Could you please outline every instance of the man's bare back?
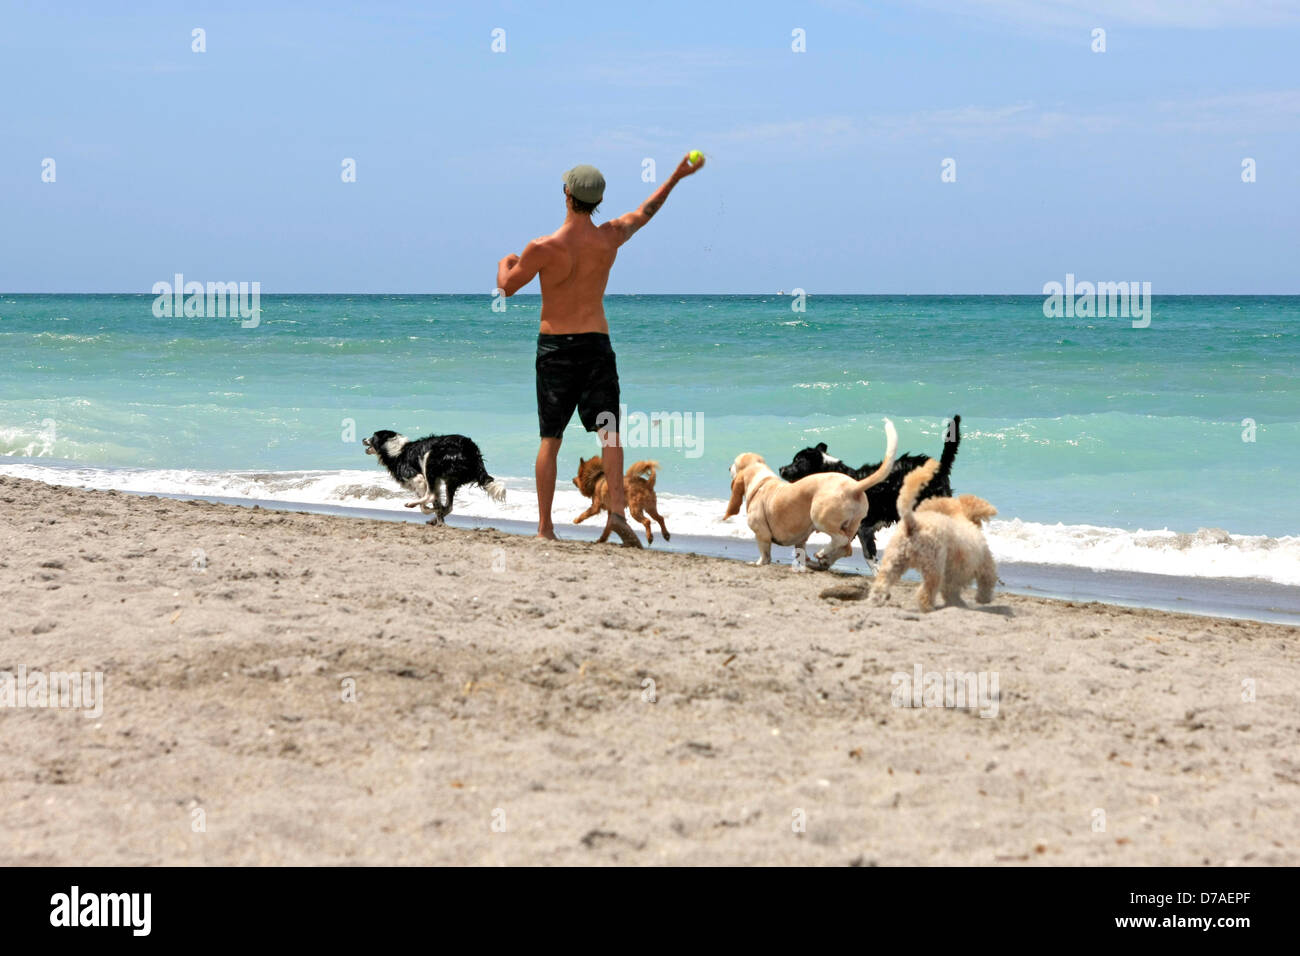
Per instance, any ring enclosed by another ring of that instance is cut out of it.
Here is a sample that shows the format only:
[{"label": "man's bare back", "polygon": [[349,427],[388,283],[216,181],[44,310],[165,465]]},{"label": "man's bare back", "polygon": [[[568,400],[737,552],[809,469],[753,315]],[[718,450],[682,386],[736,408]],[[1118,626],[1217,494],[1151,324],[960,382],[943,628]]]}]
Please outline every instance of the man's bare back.
[{"label": "man's bare back", "polygon": [[684,158],[669,179],[636,210],[597,227],[592,221],[592,213],[603,197],[604,179],[595,167],[579,166],[565,174],[566,219],[553,234],[531,241],[520,255],[508,255],[498,263],[497,287],[508,297],[539,275],[542,297],[537,366],[537,390],[541,444],[535,468],[539,509],[538,537],[555,539],[551,514],[558,454],[563,432],[577,409],[587,430],[599,432],[608,490],[608,532],[615,531],[627,546],[641,547],[623,514],[626,506],[622,467],[624,453],[618,439],[619,390],[616,368],[602,298],[619,248],[653,217],[678,181],[703,167],[703,157],[693,164]]}]

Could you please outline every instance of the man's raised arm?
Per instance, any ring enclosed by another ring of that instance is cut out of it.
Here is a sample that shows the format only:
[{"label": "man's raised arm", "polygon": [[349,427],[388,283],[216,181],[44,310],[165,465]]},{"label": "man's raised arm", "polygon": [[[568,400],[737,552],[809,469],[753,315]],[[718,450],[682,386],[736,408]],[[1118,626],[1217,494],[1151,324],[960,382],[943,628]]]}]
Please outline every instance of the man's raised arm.
[{"label": "man's raised arm", "polygon": [[652,218],[663,204],[678,181],[698,171],[705,163],[703,156],[694,166],[685,156],[667,181],[662,184],[638,209],[610,221],[610,225],[618,231],[620,244],[624,243]]}]

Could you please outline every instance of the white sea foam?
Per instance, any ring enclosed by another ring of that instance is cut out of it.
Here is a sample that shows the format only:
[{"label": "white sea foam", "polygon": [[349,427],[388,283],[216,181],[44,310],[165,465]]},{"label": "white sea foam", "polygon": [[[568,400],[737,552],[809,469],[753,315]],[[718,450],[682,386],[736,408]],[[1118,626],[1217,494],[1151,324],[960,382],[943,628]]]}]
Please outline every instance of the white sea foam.
[{"label": "white sea foam", "polygon": [[991,522],[988,533],[989,546],[998,560],[1083,567],[1093,569],[1142,572],[1191,577],[1254,578],[1287,585],[1300,585],[1300,536],[1270,537],[1259,535],[1233,535],[1221,529],[1199,529],[1191,534],[1164,529],[1135,531],[1086,525],[1044,524],[1014,519]]},{"label": "white sea foam", "polygon": [[[1300,585],[1300,537],[1237,535],[1215,528],[1185,534],[1164,529],[1133,531],[1108,527],[1038,523],[1016,519],[992,521],[987,529],[990,546],[997,560],[1108,570],[1156,573],[1190,577],[1253,578],[1294,586]],[[0,474],[64,485],[135,492],[240,499],[404,512],[403,503],[412,498],[378,468],[359,470],[271,472],[215,472],[177,469],[105,468],[38,464],[28,461],[0,462]],[[722,523],[725,500],[660,493],[659,508],[673,533],[744,539],[752,537],[742,514]],[[462,489],[455,504],[456,514],[536,523],[537,512],[532,479],[502,478],[507,490],[506,503],[498,504],[476,486]],[[589,504],[569,482],[558,485],[553,508],[557,526],[562,529]],[[893,532],[887,528],[876,537],[882,550]]]}]

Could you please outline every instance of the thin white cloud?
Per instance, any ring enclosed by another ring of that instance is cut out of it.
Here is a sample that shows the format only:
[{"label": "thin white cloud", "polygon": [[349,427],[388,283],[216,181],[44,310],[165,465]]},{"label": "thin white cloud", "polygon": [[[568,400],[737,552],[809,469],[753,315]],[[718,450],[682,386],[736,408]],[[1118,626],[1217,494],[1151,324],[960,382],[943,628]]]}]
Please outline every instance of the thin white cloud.
[{"label": "thin white cloud", "polygon": [[969,106],[891,114],[821,116],[738,126],[701,136],[699,140],[721,145],[789,144],[793,149],[855,147],[867,142],[919,140],[948,142],[1002,140],[1020,138],[1049,139],[1064,136],[1094,135],[1133,130],[1227,135],[1290,133],[1300,126],[1300,90],[1282,90],[1179,100],[1127,103],[1095,110],[1077,111],[1064,108],[1044,108],[1028,101],[995,107]]},{"label": "thin white cloud", "polygon": [[1154,133],[1208,135],[1223,138],[1294,133],[1300,126],[1300,89],[1233,94],[1212,97],[1127,102],[1086,110],[1042,106],[1029,100],[998,106],[973,105],[898,113],[817,115],[736,125],[712,130],[642,126],[623,126],[591,130],[583,146],[594,154],[610,150],[640,151],[647,156],[658,156],[668,145],[704,144],[706,153],[719,159],[750,151],[834,151],[866,148],[873,144],[918,142],[936,145],[1086,137],[1120,134],[1135,135]]},{"label": "thin white cloud", "polygon": [[1293,132],[1300,127],[1300,90],[1289,90],[1226,95],[1187,101],[1167,101],[1155,104],[1163,128],[1186,132],[1266,133],[1283,131]]},{"label": "thin white cloud", "polygon": [[652,51],[608,56],[587,67],[584,72],[588,80],[605,85],[644,88],[677,87],[688,86],[708,75],[753,66],[752,61],[731,50],[694,50]]},{"label": "thin white cloud", "polygon": [[974,16],[1022,26],[1073,29],[1112,25],[1188,29],[1265,28],[1300,25],[1300,0],[918,0],[925,6],[948,13]]},{"label": "thin white cloud", "polygon": [[771,122],[735,127],[717,133],[712,141],[724,143],[742,143],[760,141],[788,141],[798,144],[811,138],[821,142],[857,134],[860,125],[852,117],[840,116],[825,116],[779,122]]}]

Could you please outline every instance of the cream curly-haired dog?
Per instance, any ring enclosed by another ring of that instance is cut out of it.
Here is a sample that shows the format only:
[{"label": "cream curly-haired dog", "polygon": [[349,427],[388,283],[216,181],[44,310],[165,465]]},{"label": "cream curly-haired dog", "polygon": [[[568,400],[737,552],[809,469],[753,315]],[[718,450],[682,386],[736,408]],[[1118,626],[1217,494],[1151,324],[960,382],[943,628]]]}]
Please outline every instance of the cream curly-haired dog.
[{"label": "cream curly-haired dog", "polygon": [[932,611],[936,593],[942,594],[946,605],[962,605],[960,590],[973,580],[977,583],[976,601],[989,604],[997,578],[996,565],[982,533],[979,522],[997,513],[990,503],[971,495],[964,495],[957,499],[930,499],[914,510],[916,498],[938,469],[940,463],[931,459],[905,478],[897,506],[900,520],[871,587],[872,604],[883,604],[891,588],[909,568],[916,568],[922,575],[922,582],[916,594],[921,611]]}]

